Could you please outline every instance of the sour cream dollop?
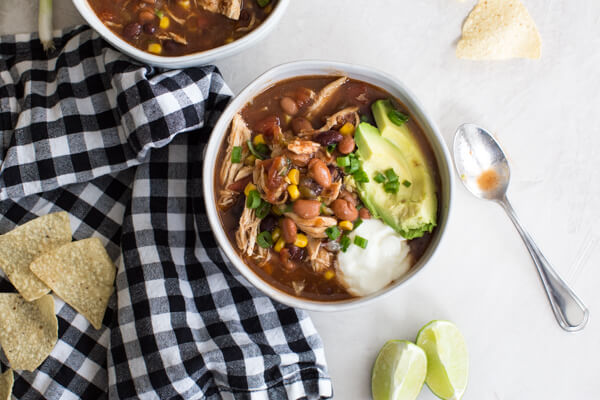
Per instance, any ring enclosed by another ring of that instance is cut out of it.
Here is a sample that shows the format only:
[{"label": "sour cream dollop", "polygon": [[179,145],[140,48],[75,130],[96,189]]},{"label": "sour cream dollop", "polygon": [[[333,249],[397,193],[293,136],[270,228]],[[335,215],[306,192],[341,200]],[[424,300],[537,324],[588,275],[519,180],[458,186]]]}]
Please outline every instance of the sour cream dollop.
[{"label": "sour cream dollop", "polygon": [[[361,225],[348,235],[352,241],[346,252],[338,252],[338,258],[337,275],[339,280],[347,289],[349,293],[358,296],[364,296],[376,292],[403,275],[410,269],[413,261],[407,241],[390,227],[376,219],[363,220]],[[364,249],[354,244],[354,239],[357,235],[368,240],[368,246]]]}]

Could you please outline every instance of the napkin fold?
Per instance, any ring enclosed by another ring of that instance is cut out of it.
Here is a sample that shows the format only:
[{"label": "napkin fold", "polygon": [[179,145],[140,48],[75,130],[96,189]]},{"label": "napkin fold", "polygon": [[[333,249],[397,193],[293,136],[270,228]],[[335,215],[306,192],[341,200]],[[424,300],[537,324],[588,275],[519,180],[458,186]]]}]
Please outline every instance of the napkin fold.
[{"label": "napkin fold", "polygon": [[[333,394],[320,338],[307,314],[272,301],[244,280],[221,252],[208,225],[202,193],[202,155],[213,126],[232,95],[215,66],[168,71],[141,65],[114,50],[86,25],[61,32],[55,39],[56,50],[46,55],[36,34],[1,36],[0,45],[0,234],[39,215],[62,210],[69,212],[74,240],[94,236],[101,239],[118,267],[115,290],[100,331],[93,329],[85,318],[55,296],[60,338],[49,358],[35,372],[15,371],[14,396],[23,399],[91,398],[198,399],[328,398]],[[15,291],[0,271],[0,291]],[[0,357],[3,368],[8,366],[5,357]]]}]

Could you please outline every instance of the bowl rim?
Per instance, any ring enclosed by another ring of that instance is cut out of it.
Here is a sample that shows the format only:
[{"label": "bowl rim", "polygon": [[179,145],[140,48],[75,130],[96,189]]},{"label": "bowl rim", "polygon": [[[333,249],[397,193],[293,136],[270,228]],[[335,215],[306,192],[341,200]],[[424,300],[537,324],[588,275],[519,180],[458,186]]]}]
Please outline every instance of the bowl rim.
[{"label": "bowl rim", "polygon": [[[311,311],[342,311],[356,308],[387,296],[405,284],[428,264],[432,261],[442,241],[450,219],[454,187],[454,178],[451,159],[448,147],[437,126],[411,91],[398,79],[373,67],[337,62],[318,60],[305,60],[289,62],[276,66],[261,74],[249,84],[228,104],[215,125],[204,151],[203,162],[203,195],[209,223],[220,249],[243,277],[262,292],[271,298],[289,306]],[[425,252],[408,273],[375,293],[366,296],[338,301],[324,302],[293,296],[269,284],[256,273],[240,258],[227,237],[221,224],[216,205],[214,182],[216,159],[221,143],[227,132],[233,115],[249,101],[257,95],[280,81],[300,76],[323,75],[339,76],[344,73],[354,79],[365,80],[355,76],[362,75],[374,81],[386,82],[388,85],[372,83],[391,93],[396,92],[402,94],[401,102],[409,108],[411,115],[417,118],[434,153],[440,177],[442,198],[439,205],[440,217],[435,235]],[[302,71],[321,70],[316,73]],[[291,72],[297,72],[292,76],[287,76]]]},{"label": "bowl rim", "polygon": [[211,49],[182,56],[170,57],[155,55],[139,49],[122,39],[105,25],[102,22],[91,7],[88,0],[72,0],[72,2],[84,20],[109,43],[116,48],[127,55],[148,64],[160,67],[173,68],[178,68],[194,66],[206,64],[215,60],[230,56],[244,49],[265,37],[277,24],[282,17],[289,4],[290,0],[279,0],[271,13],[263,22],[260,26],[244,36],[228,44],[222,45]]}]

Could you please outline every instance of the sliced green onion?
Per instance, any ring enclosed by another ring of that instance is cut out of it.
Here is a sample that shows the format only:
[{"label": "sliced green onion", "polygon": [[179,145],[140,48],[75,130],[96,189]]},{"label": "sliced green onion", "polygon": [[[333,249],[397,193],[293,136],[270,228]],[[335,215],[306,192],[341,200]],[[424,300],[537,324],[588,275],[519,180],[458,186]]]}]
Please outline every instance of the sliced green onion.
[{"label": "sliced green onion", "polygon": [[53,9],[52,0],[40,0],[39,4],[38,23],[39,38],[42,45],[45,51],[49,50],[54,49],[54,46],[52,34],[53,29],[52,20]]},{"label": "sliced green onion", "polygon": [[357,229],[363,222],[364,221],[360,218],[356,219],[353,225],[353,230]]},{"label": "sliced green onion", "polygon": [[368,240],[364,238],[357,235],[354,239],[354,244],[355,244],[363,249],[365,249],[366,248],[368,244]]},{"label": "sliced green onion", "polygon": [[392,110],[388,113],[388,117],[391,121],[393,123],[399,126],[401,126],[409,120],[408,116],[396,110]]},{"label": "sliced green onion", "polygon": [[257,0],[257,4],[262,8],[266,7],[270,2],[272,0]]},{"label": "sliced green onion", "polygon": [[393,169],[394,168],[389,168],[391,169],[388,169],[384,172],[389,182],[397,182],[399,178],[398,177],[398,176]]},{"label": "sliced green onion", "polygon": [[384,190],[385,192],[394,194],[398,192],[399,188],[399,182],[388,182],[384,184]]},{"label": "sliced green onion", "polygon": [[336,226],[331,226],[325,230],[325,232],[330,239],[333,240],[337,239],[340,235],[341,233],[338,227]]},{"label": "sliced green onion", "polygon": [[368,176],[366,172],[364,170],[360,169],[353,174],[353,176],[356,182],[363,183],[365,183],[370,181]]},{"label": "sliced green onion", "polygon": [[358,159],[350,157],[350,165],[345,167],[345,172],[349,174],[353,174],[355,172],[359,170],[360,166]]},{"label": "sliced green onion", "polygon": [[157,9],[155,10],[155,14],[158,18],[162,18],[164,16],[164,12],[161,10]]},{"label": "sliced green onion", "polygon": [[351,243],[351,239],[347,236],[343,236],[340,240],[341,251],[344,252],[346,252]]},{"label": "sliced green onion", "polygon": [[256,217],[260,219],[264,218],[268,215],[271,210],[271,204],[265,201],[261,201],[261,203],[257,209],[256,210]]},{"label": "sliced green onion", "polygon": [[[264,145],[265,144],[260,144],[256,147],[253,145],[251,140],[247,141],[248,148],[252,154],[256,157],[261,160],[264,160],[267,156],[268,150],[268,146]],[[261,153],[258,149],[265,150],[265,147],[266,149],[265,153]]]},{"label": "sliced green onion", "polygon": [[408,188],[409,187],[410,187],[412,183],[411,182],[407,180],[403,180],[402,182],[402,186],[403,185]]},{"label": "sliced green onion", "polygon": [[331,154],[335,149],[337,145],[337,144],[333,143],[335,144],[331,144],[327,146],[327,152]]},{"label": "sliced green onion", "polygon": [[350,158],[347,156],[343,156],[345,157],[337,157],[336,161],[338,166],[341,167],[345,167],[350,165]]},{"label": "sliced green onion", "polygon": [[272,234],[268,231],[262,231],[257,237],[256,241],[259,246],[263,248],[269,248],[273,245]]},{"label": "sliced green onion", "polygon": [[251,209],[255,209],[259,207],[260,206],[262,201],[259,192],[255,190],[251,190],[253,191],[250,191],[246,200],[246,206]]},{"label": "sliced green onion", "polygon": [[240,146],[234,146],[232,150],[231,158],[231,162],[234,163],[240,163],[242,160],[242,147]]},{"label": "sliced green onion", "polygon": [[374,177],[375,182],[379,183],[383,183],[387,180],[386,179],[385,175],[380,172],[377,172],[377,173]]}]

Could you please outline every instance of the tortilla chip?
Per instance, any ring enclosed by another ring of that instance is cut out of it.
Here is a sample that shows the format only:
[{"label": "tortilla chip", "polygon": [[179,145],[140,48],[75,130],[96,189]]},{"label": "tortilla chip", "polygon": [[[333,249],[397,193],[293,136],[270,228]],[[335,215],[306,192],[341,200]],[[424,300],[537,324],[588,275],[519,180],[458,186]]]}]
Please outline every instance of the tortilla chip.
[{"label": "tortilla chip", "polygon": [[7,369],[4,373],[0,375],[0,400],[10,400],[11,398],[14,381],[14,377],[12,369]]},{"label": "tortilla chip", "polygon": [[44,253],[71,241],[71,232],[68,214],[64,211],[39,217],[20,226],[5,234],[0,236],[0,267],[6,274],[12,284],[28,302],[39,298],[49,292],[49,288],[29,270],[29,265],[35,258]]},{"label": "tortilla chip", "polygon": [[14,293],[0,293],[0,344],[10,364],[13,369],[33,371],[46,359],[56,344],[58,337],[58,323],[54,311],[54,301],[51,295],[46,295],[32,302],[27,302],[21,295]]},{"label": "tortilla chip", "polygon": [[480,0],[471,12],[463,26],[462,37],[458,43],[456,53],[458,58],[477,60],[501,60],[515,58],[526,58],[537,59],[541,57],[541,39],[535,23],[522,3],[518,0]]},{"label": "tortilla chip", "polygon": [[100,329],[109,298],[112,294],[116,272],[116,268],[99,239],[94,237],[66,244],[43,255],[32,262],[30,266],[31,271],[53,290],[53,292],[80,313],[84,315],[96,329]]}]

